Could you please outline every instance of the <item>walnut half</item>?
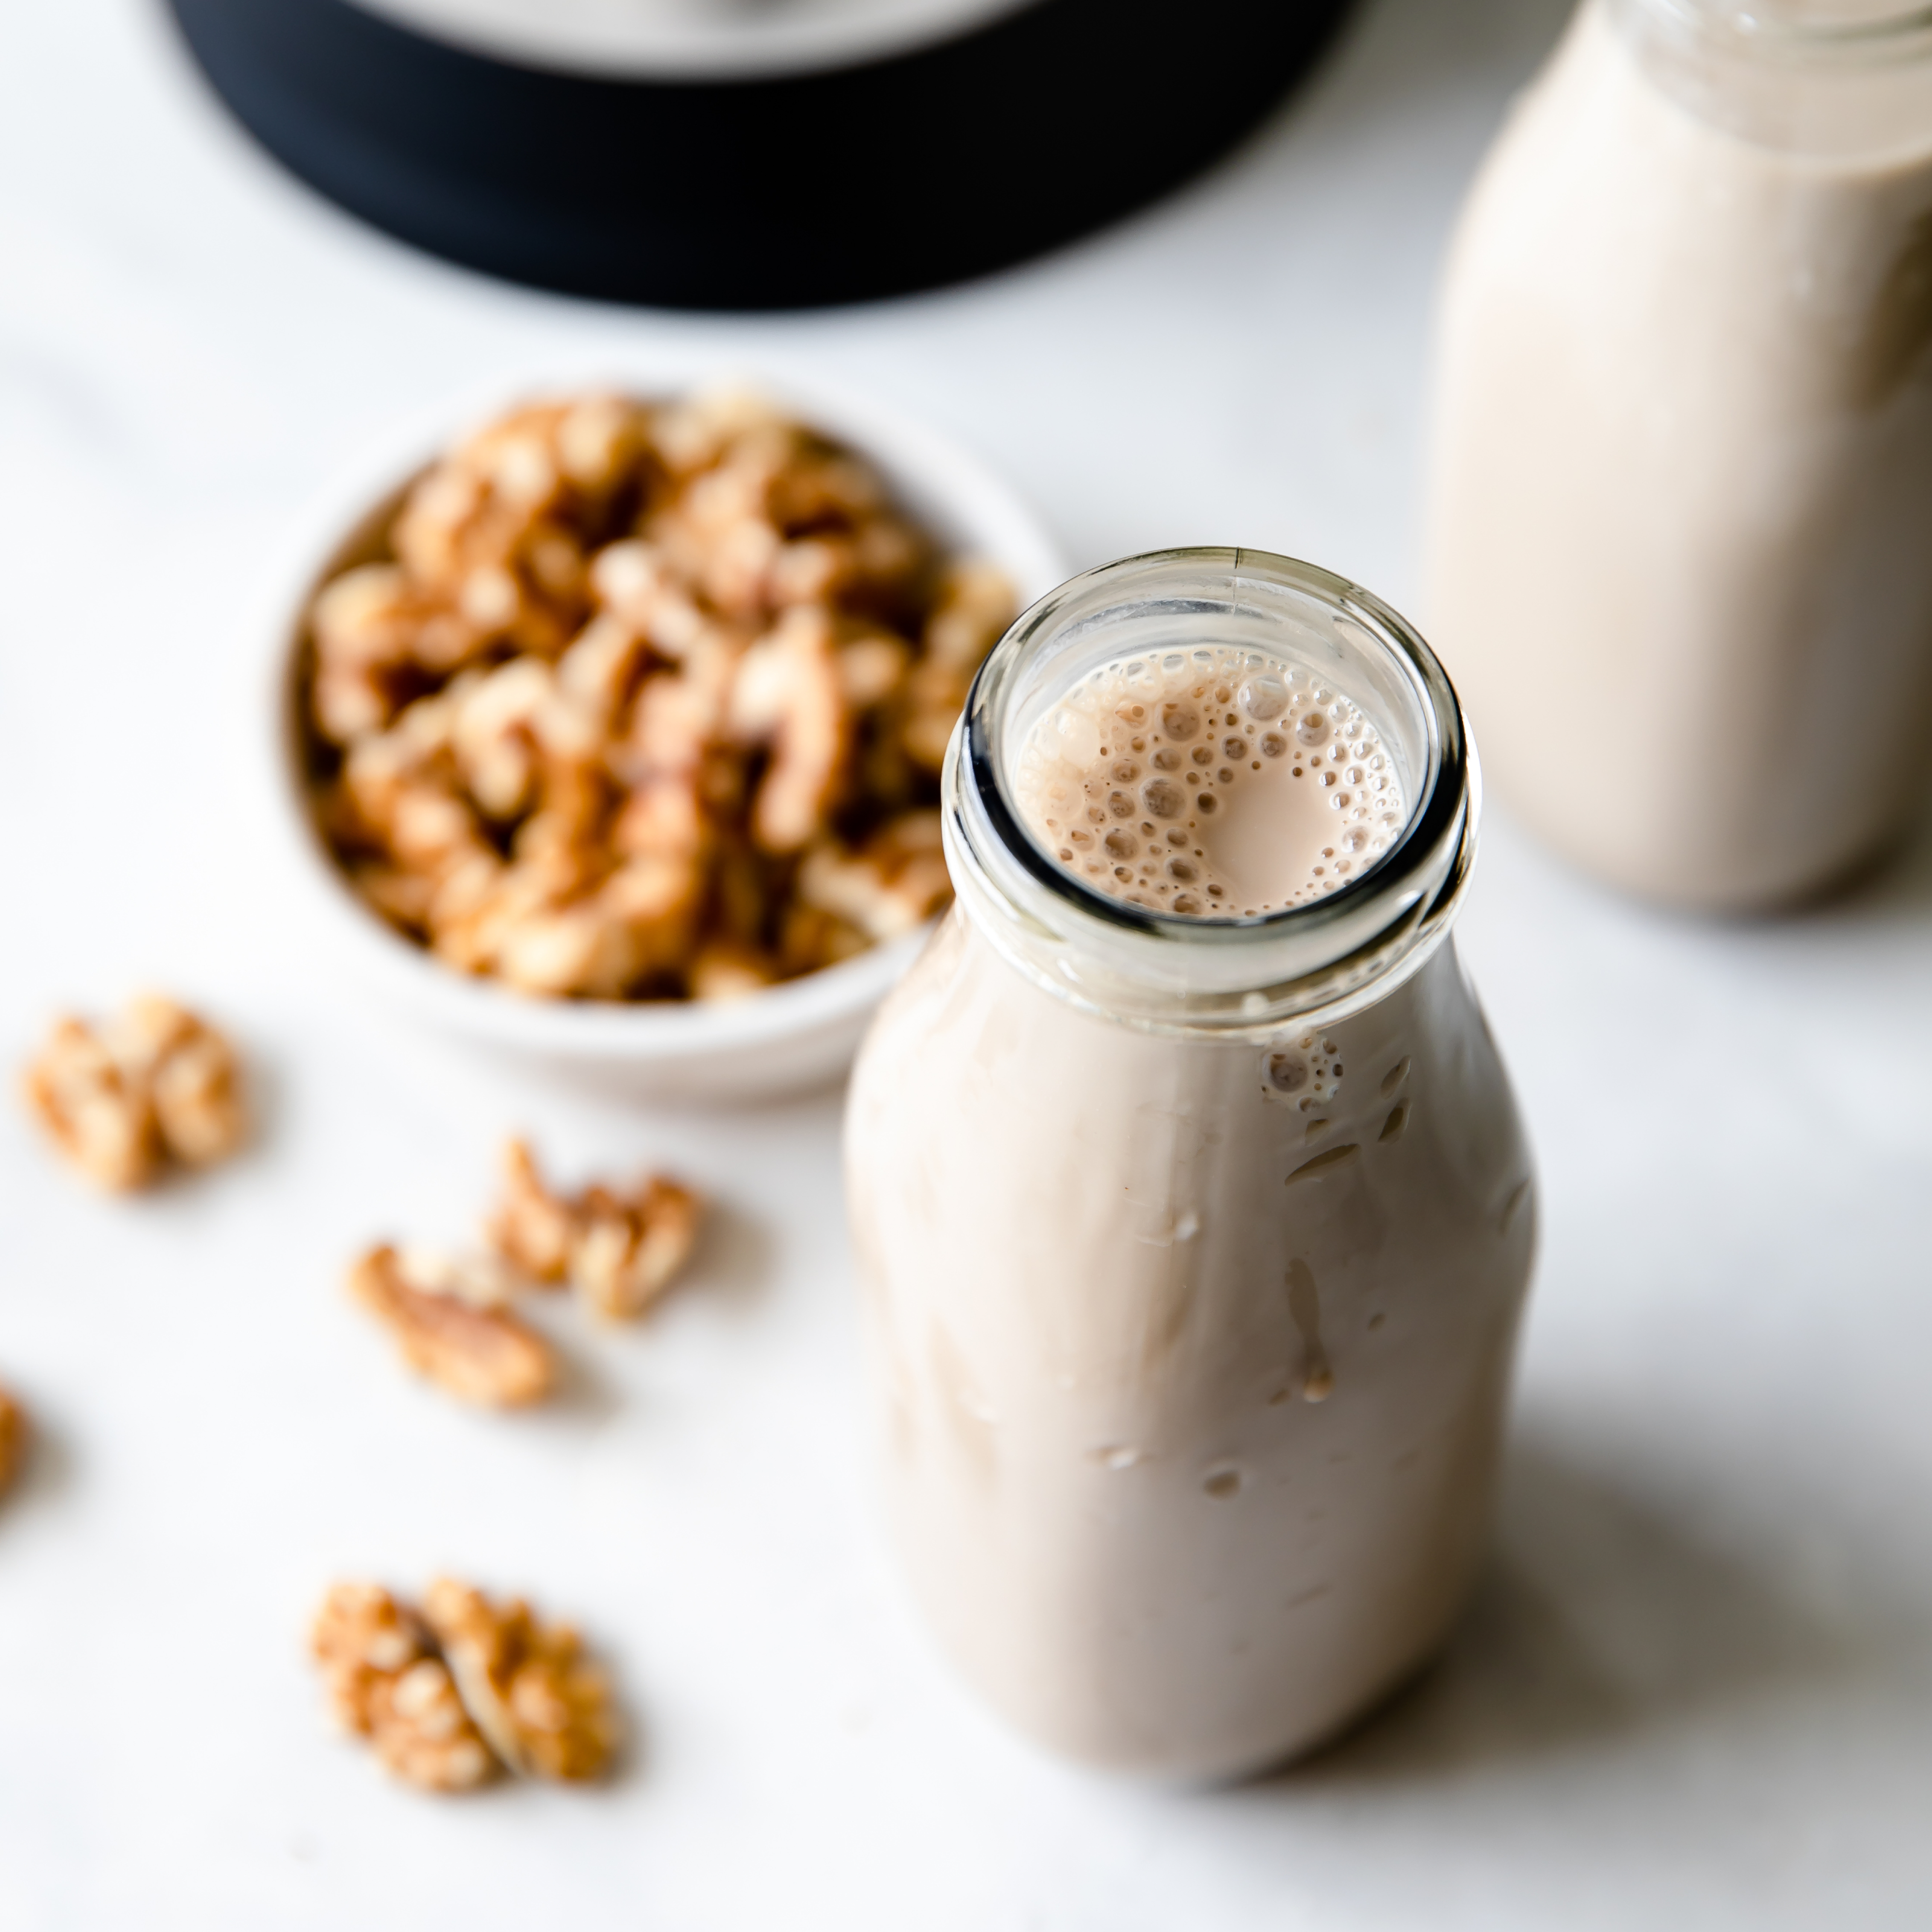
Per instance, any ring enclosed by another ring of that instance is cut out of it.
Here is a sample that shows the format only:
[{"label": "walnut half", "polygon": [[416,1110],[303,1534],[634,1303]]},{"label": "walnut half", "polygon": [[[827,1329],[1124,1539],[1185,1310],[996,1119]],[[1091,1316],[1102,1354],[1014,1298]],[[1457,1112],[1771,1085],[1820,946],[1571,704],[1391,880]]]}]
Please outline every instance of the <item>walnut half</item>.
[{"label": "walnut half", "polygon": [[421,1612],[377,1585],[339,1583],[326,1596],[310,1631],[310,1650],[322,1670],[334,1717],[346,1732],[370,1739],[382,1762],[398,1778],[420,1788],[446,1792],[470,1790],[507,1770],[520,1775],[584,1782],[604,1773],[614,1756],[620,1735],[610,1682],[568,1626],[541,1624],[520,1599],[500,1606],[469,1585],[446,1578],[433,1583]]},{"label": "walnut half", "polygon": [[502,1258],[536,1283],[556,1286],[568,1280],[574,1221],[568,1205],[548,1192],[526,1143],[514,1138],[506,1144],[502,1155],[502,1188],[497,1204],[485,1222],[485,1237]]},{"label": "walnut half", "polygon": [[426,1620],[440,1644],[464,1702],[499,1756],[520,1774],[571,1781],[593,1780],[607,1769],[617,1748],[618,1730],[608,1677],[585,1654],[577,1633],[567,1625],[542,1624],[521,1599],[496,1605],[473,1587],[441,1578],[432,1584],[424,1603]]},{"label": "walnut half", "polygon": [[395,1247],[384,1244],[371,1250],[352,1265],[348,1280],[349,1292],[388,1328],[409,1366],[462,1400],[486,1406],[507,1408],[529,1406],[542,1400],[554,1386],[555,1368],[551,1352],[543,1339],[504,1309],[479,1304],[442,1285],[413,1280]]},{"label": "walnut half", "polygon": [[111,1026],[106,1036],[118,1059],[148,1093],[163,1148],[170,1160],[187,1167],[208,1166],[235,1152],[245,1138],[248,1124],[237,1058],[229,1041],[196,1015],[165,996],[148,994],[132,999]]},{"label": "walnut half", "polygon": [[460,1698],[448,1665],[436,1652],[427,1628],[415,1612],[378,1586],[344,1582],[330,1590],[312,1626],[310,1648],[323,1671],[332,1713],[346,1732],[370,1738],[383,1764],[403,1781],[425,1790],[447,1792],[471,1790],[496,1778],[501,1768]]},{"label": "walnut half", "polygon": [[694,1246],[703,1208],[697,1195],[676,1183],[653,1174],[626,1193],[593,1186],[580,1196],[576,1207],[580,1227],[572,1249],[572,1276],[581,1295],[599,1315],[615,1320],[634,1319],[652,1309],[669,1288]]},{"label": "walnut half", "polygon": [[39,1054],[25,1070],[22,1089],[29,1108],[62,1155],[86,1178],[110,1192],[128,1192],[146,1186],[158,1175],[163,1159],[156,1124],[147,1096],[91,1028],[77,1018],[63,1016],[56,1020]]},{"label": "walnut half", "polygon": [[526,1144],[513,1139],[503,1150],[503,1192],[485,1225],[486,1237],[506,1261],[543,1284],[571,1282],[597,1312],[614,1319],[632,1318],[646,1312],[660,1300],[693,1251],[704,1207],[695,1192],[661,1175],[647,1174],[628,1190],[595,1184],[574,1196],[558,1196],[547,1188]]},{"label": "walnut half", "polygon": [[172,1165],[206,1166],[232,1154],[246,1137],[248,1124],[237,1058],[227,1040],[194,1014],[167,998],[146,994],[134,999],[112,1020],[98,1028],[72,1016],[59,1018],[23,1076],[23,1090],[28,1107],[59,1151],[86,1178],[109,1191],[128,1192],[152,1184]]}]

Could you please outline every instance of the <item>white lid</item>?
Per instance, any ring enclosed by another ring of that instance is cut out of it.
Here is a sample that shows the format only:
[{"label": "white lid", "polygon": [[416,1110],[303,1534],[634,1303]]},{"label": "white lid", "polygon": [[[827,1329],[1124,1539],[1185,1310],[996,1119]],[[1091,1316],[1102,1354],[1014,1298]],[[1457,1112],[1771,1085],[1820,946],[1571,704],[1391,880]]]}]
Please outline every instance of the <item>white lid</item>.
[{"label": "white lid", "polygon": [[914,50],[980,27],[1040,0],[356,0],[366,10],[476,52],[570,72],[628,79],[746,78],[803,73],[855,64]]}]

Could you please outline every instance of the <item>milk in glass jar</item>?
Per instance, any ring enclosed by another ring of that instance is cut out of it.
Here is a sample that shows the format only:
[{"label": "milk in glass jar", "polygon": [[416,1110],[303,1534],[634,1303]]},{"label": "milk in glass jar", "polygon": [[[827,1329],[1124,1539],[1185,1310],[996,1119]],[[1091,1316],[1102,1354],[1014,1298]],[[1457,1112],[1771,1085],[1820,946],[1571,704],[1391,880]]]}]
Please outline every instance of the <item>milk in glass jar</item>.
[{"label": "milk in glass jar", "polygon": [[1932,716],[1932,8],[1874,0],[1586,0],[1551,64],[1514,112],[1472,193],[1452,250],[1441,314],[1426,616],[1468,706],[1502,796],[1567,855],[1623,888],[1697,908],[1774,906],[1832,883],[1896,833],[1922,796]]},{"label": "milk in glass jar", "polygon": [[1455,694],[1422,639],[1378,599],[1320,569],[1252,550],[1196,550],[1131,559],[1077,578],[1026,614],[982,668],[946,766],[944,832],[958,899],[931,946],[878,1016],[856,1070],[848,1119],[848,1201],[867,1298],[889,1510],[913,1587],[945,1647],[995,1707],[1048,1746],[1105,1766],[1190,1779],[1236,1774],[1312,1746],[1345,1724],[1427,1658],[1453,1617],[1483,1543],[1536,1214],[1530,1158],[1508,1081],[1450,935],[1475,848],[1477,772]]}]

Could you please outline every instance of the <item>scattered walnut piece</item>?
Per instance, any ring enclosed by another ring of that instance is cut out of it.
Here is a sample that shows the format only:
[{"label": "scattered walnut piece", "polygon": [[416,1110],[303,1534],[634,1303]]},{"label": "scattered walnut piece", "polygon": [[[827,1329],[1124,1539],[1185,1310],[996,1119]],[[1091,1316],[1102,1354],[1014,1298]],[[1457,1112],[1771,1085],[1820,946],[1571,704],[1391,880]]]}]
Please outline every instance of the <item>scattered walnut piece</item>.
[{"label": "scattered walnut piece", "polygon": [[25,1462],[28,1432],[26,1414],[21,1404],[4,1389],[0,1389],[0,1495],[4,1495],[18,1475]]},{"label": "scattered walnut piece", "polygon": [[570,1249],[574,1229],[570,1209],[546,1190],[527,1144],[519,1138],[506,1142],[500,1159],[503,1178],[502,1196],[485,1225],[486,1236],[499,1255],[536,1283],[560,1286],[568,1279]]},{"label": "scattered walnut piece", "polygon": [[236,1056],[226,1040],[190,1011],[163,996],[145,994],[130,1001],[108,1034],[118,1059],[145,1085],[150,1095],[162,1144],[171,1160],[190,1168],[208,1166],[235,1152],[246,1136],[247,1124]]},{"label": "scattered walnut piece", "polygon": [[571,1273],[576,1287],[598,1313],[612,1319],[632,1319],[646,1313],[662,1298],[692,1251],[701,1217],[702,1204],[693,1192],[661,1177],[650,1176],[626,1194],[593,1186],[580,1196],[577,1206],[578,1230],[572,1248]]},{"label": "scattered walnut piece", "polygon": [[556,1371],[550,1349],[540,1336],[501,1306],[481,1306],[452,1289],[455,1284],[432,1273],[428,1286],[412,1279],[396,1249],[386,1244],[374,1247],[353,1264],[347,1280],[350,1294],[388,1328],[409,1366],[464,1401],[498,1408],[526,1406],[543,1400],[554,1386]]},{"label": "scattered walnut piece", "polygon": [[703,1216],[703,1202],[694,1192],[661,1175],[646,1175],[627,1191],[595,1184],[573,1197],[559,1197],[547,1189],[526,1144],[512,1140],[503,1150],[503,1194],[485,1224],[486,1235],[504,1259],[537,1282],[553,1285],[568,1280],[598,1313],[624,1320],[644,1314],[661,1298],[691,1255]]},{"label": "scattered walnut piece", "polygon": [[396,1271],[407,1288],[434,1296],[452,1298],[474,1308],[506,1309],[528,1282],[522,1270],[490,1250],[452,1250],[412,1243],[396,1249]]},{"label": "scattered walnut piece", "polygon": [[371,1692],[372,1739],[380,1760],[404,1781],[430,1790],[453,1792],[472,1789],[494,1778],[498,1768],[457,1691],[452,1673],[442,1660],[425,1658],[411,1664],[394,1678],[378,1682]]},{"label": "scattered walnut piece", "polygon": [[899,822],[937,806],[938,770],[974,671],[1014,613],[1012,588],[987,564],[946,557],[898,512],[868,466],[748,392],[733,389],[657,404],[610,394],[536,401],[460,440],[414,483],[376,544],[321,588],[310,605],[304,670],[312,801],[320,830],[358,892],[380,916],[460,971],[494,977],[536,998],[734,999],[844,959],[943,905],[950,892],[938,851],[901,876],[884,856]]},{"label": "scattered walnut piece", "polygon": [[424,1617],[438,1640],[466,1706],[500,1758],[521,1774],[574,1781],[595,1779],[608,1768],[617,1747],[618,1732],[609,1678],[585,1654],[578,1634],[567,1625],[541,1624],[520,1599],[500,1606],[467,1585],[442,1578],[432,1584],[424,1600]]},{"label": "scattered walnut piece", "polygon": [[310,1650],[322,1670],[333,1715],[346,1732],[370,1738],[382,1762],[402,1780],[423,1789],[445,1792],[469,1790],[494,1778],[501,1768],[460,1699],[449,1667],[436,1652],[429,1632],[418,1614],[378,1586],[344,1582],[330,1590],[310,1630]]},{"label": "scattered walnut piece", "polygon": [[94,1031],[76,1017],[57,1018],[40,1052],[25,1071],[22,1088],[28,1106],[60,1151],[88,1179],[112,1192],[142,1188],[155,1178],[162,1163],[159,1135],[151,1102],[139,1082],[130,1077]]},{"label": "scattered walnut piece", "polygon": [[194,1013],[164,996],[144,994],[99,1028],[70,1016],[57,1018],[40,1053],[25,1070],[22,1085],[28,1106],[61,1152],[86,1178],[110,1192],[137,1190],[159,1178],[170,1165],[205,1167],[232,1154],[245,1138],[248,1124],[237,1058],[227,1041]]}]

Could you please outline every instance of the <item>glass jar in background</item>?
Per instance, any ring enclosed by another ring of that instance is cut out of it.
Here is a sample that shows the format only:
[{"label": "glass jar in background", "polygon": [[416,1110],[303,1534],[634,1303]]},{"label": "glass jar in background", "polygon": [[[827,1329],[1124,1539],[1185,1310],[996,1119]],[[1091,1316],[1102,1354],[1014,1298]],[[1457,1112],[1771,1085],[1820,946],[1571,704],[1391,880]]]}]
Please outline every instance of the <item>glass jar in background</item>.
[{"label": "glass jar in background", "polygon": [[[1253,551],[1197,550],[1133,559],[1079,577],[1028,612],[986,663],[954,741],[944,779],[946,849],[959,896],[932,944],[875,1021],[854,1077],[846,1131],[848,1203],[868,1310],[890,1516],[916,1595],[964,1674],[1020,1729],[1077,1758],[1155,1775],[1210,1778],[1261,1766],[1320,1742],[1390,1688],[1437,1646],[1466,1588],[1485,1532],[1534,1218],[1530,1159],[1507,1079],[1449,935],[1474,851],[1478,783],[1456,697],[1426,645],[1385,605],[1328,572]],[[1013,800],[1012,758],[1036,719],[1080,679],[1137,652],[1173,665],[1199,646],[1238,646],[1346,695],[1367,715],[1394,760],[1408,815],[1393,848],[1351,883],[1312,903],[1252,918],[1178,917],[1093,891],[1023,830]]]},{"label": "glass jar in background", "polygon": [[1514,113],[1473,190],[1452,249],[1439,319],[1437,428],[1429,502],[1427,620],[1481,734],[1487,770],[1507,803],[1568,857],[1626,890],[1692,907],[1725,910],[1776,905],[1832,882],[1897,833],[1923,794],[1932,725],[1932,8],[1858,0],[1586,0],[1549,67]]}]

